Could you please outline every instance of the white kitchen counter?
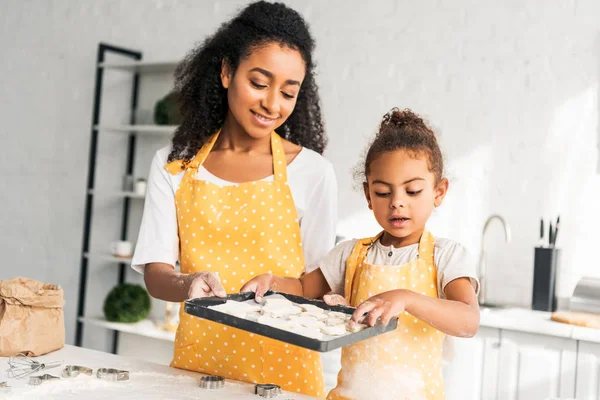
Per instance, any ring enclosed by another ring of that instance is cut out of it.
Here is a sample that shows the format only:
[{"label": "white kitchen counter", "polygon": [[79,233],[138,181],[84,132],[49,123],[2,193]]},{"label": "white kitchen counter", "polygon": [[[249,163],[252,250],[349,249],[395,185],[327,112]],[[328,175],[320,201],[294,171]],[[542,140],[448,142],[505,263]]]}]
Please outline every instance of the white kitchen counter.
[{"label": "white kitchen counter", "polygon": [[582,327],[556,322],[550,319],[551,313],[520,308],[481,308],[481,314],[480,325],[482,326],[494,328],[560,337],[591,342],[600,343],[600,329]]},{"label": "white kitchen counter", "polygon": [[[93,377],[82,375],[72,378],[62,378],[58,381],[46,382],[38,386],[28,386],[29,378],[18,380],[6,378],[7,358],[0,357],[0,382],[7,381],[11,389],[0,389],[0,398],[5,399],[89,399],[108,399],[114,400],[123,399],[188,399],[215,400],[219,399],[256,400],[262,398],[254,394],[254,385],[235,381],[226,381],[225,388],[215,391],[204,390],[199,387],[199,379],[203,374],[191,372],[120,356],[72,346],[66,346],[61,350],[36,358],[40,362],[63,360],[63,366],[33,374],[40,375],[47,373],[61,377],[62,368],[67,365],[77,365],[94,368]],[[121,382],[111,382],[95,378],[96,368],[114,368],[130,371],[130,380]],[[292,393],[284,392],[280,399],[308,400],[315,398]]]}]

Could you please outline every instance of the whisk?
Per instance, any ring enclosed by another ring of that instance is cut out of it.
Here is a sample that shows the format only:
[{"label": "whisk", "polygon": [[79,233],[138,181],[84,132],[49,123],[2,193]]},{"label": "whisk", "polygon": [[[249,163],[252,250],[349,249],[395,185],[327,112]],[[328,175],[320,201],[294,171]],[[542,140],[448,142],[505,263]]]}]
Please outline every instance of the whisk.
[{"label": "whisk", "polygon": [[20,353],[15,356],[10,357],[8,363],[9,367],[6,372],[7,376],[10,378],[20,379],[45,369],[55,368],[61,365],[63,361],[58,361],[45,363],[41,363],[28,357],[24,353]]}]

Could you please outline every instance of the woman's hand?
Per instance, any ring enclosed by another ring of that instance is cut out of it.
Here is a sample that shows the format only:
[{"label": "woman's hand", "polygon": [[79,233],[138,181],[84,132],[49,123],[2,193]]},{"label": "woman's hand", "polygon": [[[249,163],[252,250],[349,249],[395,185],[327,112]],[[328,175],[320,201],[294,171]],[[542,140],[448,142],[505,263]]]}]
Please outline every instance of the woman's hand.
[{"label": "woman's hand", "polygon": [[[382,293],[370,298],[358,306],[353,314],[352,319],[355,323],[363,322],[370,326],[374,326],[379,318],[382,325],[387,325],[392,318],[399,315],[404,312],[408,304],[411,293],[409,290],[399,289]],[[363,317],[363,314],[368,314]]]},{"label": "woman's hand", "polygon": [[241,293],[246,292],[255,292],[255,301],[260,302],[265,293],[269,290],[274,286],[274,280],[273,274],[269,273],[267,274],[263,274],[256,277],[247,282],[240,290]]},{"label": "woman's hand", "polygon": [[221,283],[218,274],[219,273],[203,271],[187,275],[186,278],[188,281],[188,291],[187,295],[189,299],[214,296],[222,297],[226,297],[226,292]]}]

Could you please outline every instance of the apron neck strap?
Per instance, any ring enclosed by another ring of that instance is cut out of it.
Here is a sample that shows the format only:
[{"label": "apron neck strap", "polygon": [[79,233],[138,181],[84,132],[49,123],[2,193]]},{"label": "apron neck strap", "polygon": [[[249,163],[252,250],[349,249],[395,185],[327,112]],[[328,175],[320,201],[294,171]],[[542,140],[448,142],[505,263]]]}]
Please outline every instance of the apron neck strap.
[{"label": "apron neck strap", "polygon": [[188,162],[184,162],[184,160],[176,160],[169,163],[164,166],[172,175],[176,175],[182,171],[187,170],[191,168],[196,169],[203,164],[214,145],[219,135],[220,131],[211,136],[197,153],[193,159]]},{"label": "apron neck strap", "polygon": [[359,265],[361,265],[366,257],[368,251],[383,234],[383,231],[376,236],[371,238],[362,239],[357,242],[350,256],[346,261],[346,268],[344,290],[344,296],[352,305],[353,297],[353,283],[355,280],[355,276]]},{"label": "apron neck strap", "polygon": [[424,230],[419,243],[418,258],[426,261],[430,261],[434,264],[434,248],[435,238],[428,230]]},{"label": "apron neck strap", "polygon": [[281,139],[281,137],[277,133],[273,132],[271,134],[271,146],[273,162],[274,177],[274,181],[283,183],[287,182],[287,162]]},{"label": "apron neck strap", "polygon": [[[208,140],[189,163],[185,163],[181,160],[176,160],[166,165],[166,169],[172,174],[176,174],[184,170],[191,168],[196,169],[204,163],[217,140],[220,134],[220,130]],[[270,138],[273,163],[274,181],[283,183],[287,182],[287,162],[280,136],[273,131]]]}]

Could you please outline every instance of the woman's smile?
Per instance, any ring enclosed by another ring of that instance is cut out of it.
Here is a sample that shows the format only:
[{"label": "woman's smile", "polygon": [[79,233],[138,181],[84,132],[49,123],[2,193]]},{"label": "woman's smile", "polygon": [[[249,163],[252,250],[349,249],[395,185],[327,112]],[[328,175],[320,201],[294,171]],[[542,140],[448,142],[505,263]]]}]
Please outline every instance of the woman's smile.
[{"label": "woman's smile", "polygon": [[251,110],[251,112],[254,118],[253,119],[255,123],[262,127],[266,127],[274,124],[277,119],[278,118],[270,118]]}]

